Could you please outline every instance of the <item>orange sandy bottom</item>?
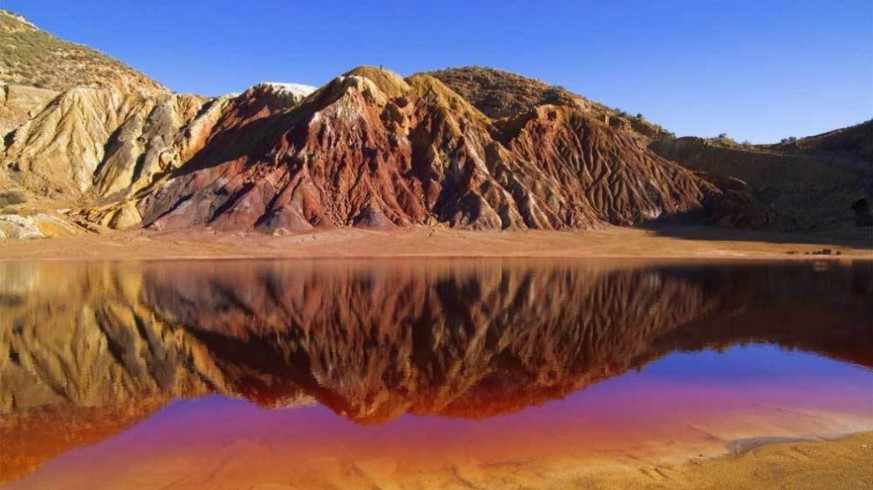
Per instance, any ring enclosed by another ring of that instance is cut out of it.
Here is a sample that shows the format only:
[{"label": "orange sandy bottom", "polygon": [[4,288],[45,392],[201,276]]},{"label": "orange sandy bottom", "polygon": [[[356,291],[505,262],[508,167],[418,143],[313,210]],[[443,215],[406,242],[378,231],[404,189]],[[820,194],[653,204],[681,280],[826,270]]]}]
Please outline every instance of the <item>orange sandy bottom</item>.
[{"label": "orange sandy bottom", "polygon": [[13,484],[12,488],[467,488],[573,487],[613,474],[625,486],[636,487],[634,477],[653,484],[646,472],[692,464],[710,457],[741,451],[764,441],[829,438],[873,429],[873,373],[866,369],[810,355],[784,351],[768,346],[755,346],[718,353],[679,354],[655,363],[641,372],[622,376],[559,400],[508,415],[479,420],[470,420],[408,415],[382,425],[356,425],[319,406],[266,410],[244,401],[215,397],[175,402],[146,421],[103,443],[71,452],[47,464],[31,476]]},{"label": "orange sandy bottom", "polygon": [[610,227],[598,230],[565,232],[528,231],[485,232],[436,228],[412,227],[388,232],[353,229],[341,229],[286,236],[271,236],[258,233],[216,232],[206,230],[166,233],[137,231],[22,241],[0,241],[0,259],[165,260],[170,259],[363,257],[636,257],[697,259],[798,258],[836,258],[836,255],[812,255],[826,248],[839,257],[873,258],[873,236],[865,229],[853,229],[839,235],[805,235],[721,229],[712,227],[668,227],[656,230]]}]

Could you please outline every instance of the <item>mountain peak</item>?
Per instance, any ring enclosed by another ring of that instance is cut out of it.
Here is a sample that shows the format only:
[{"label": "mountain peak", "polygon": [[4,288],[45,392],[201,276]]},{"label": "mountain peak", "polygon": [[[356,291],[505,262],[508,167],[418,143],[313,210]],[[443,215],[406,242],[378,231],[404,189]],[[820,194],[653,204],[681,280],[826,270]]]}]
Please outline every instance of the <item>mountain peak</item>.
[{"label": "mountain peak", "polygon": [[290,95],[290,96],[301,99],[309,95],[317,90],[317,87],[303,84],[278,82],[260,82],[257,86],[268,88],[279,93]]},{"label": "mountain peak", "polygon": [[379,67],[361,65],[345,73],[344,76],[357,76],[369,79],[386,95],[390,98],[401,97],[411,89],[403,78],[395,72]]},{"label": "mountain peak", "polygon": [[471,103],[488,116],[494,119],[512,116],[532,110],[538,106],[547,104],[560,105],[579,105],[583,99],[559,87],[550,85],[538,80],[493,68],[474,66],[467,66],[434,71],[424,73],[438,79]]}]

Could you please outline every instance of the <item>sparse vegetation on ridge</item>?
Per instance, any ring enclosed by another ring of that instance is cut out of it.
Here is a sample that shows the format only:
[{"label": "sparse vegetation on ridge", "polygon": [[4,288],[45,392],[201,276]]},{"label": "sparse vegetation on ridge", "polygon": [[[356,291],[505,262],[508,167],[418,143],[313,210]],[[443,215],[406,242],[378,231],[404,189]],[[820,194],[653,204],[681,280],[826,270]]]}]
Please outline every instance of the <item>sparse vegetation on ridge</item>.
[{"label": "sparse vegetation on ridge", "polygon": [[166,88],[119,61],[88,47],[65,41],[35,27],[21,17],[0,9],[0,84],[20,84],[61,91],[80,85],[99,87],[112,87],[127,91],[139,90],[148,93],[168,92]]}]

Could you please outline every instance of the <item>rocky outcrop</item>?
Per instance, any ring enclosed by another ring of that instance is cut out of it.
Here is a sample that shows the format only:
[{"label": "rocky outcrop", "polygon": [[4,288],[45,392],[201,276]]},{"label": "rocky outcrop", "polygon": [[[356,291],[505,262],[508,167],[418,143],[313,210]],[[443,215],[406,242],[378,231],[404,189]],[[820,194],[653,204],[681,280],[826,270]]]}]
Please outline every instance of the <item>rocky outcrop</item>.
[{"label": "rocky outcrop", "polygon": [[745,182],[737,178],[720,176],[701,172],[701,175],[714,184],[722,193],[719,199],[714,200],[710,214],[714,219],[713,224],[723,228],[735,228],[759,230],[777,230],[786,228],[784,220],[779,214],[762,206],[753,189]]},{"label": "rocky outcrop", "polygon": [[0,214],[0,240],[5,239],[23,239],[40,238],[56,236],[73,235],[77,233],[77,229],[62,219],[51,215],[39,213],[31,216],[23,216],[16,214]]},{"label": "rocky outcrop", "polygon": [[218,229],[243,229],[303,231],[315,227],[365,226],[378,228],[435,223],[478,229],[532,228],[555,229],[590,227],[604,224],[631,225],[667,215],[701,210],[706,199],[720,194],[718,190],[692,173],[654,155],[632,137],[569,107],[546,106],[508,121],[494,122],[435,78],[421,74],[405,80],[387,70],[360,67],[336,79],[294,107],[251,122],[247,110],[232,110],[233,117],[224,124],[234,130],[218,130],[199,154],[161,188],[143,198],[138,207],[147,226],[157,229],[177,229],[205,225]]},{"label": "rocky outcrop", "polygon": [[[42,214],[68,223],[71,228],[95,230],[146,227],[163,230],[196,227],[276,233],[305,231],[318,227],[357,226],[375,228],[438,224],[475,229],[567,229],[639,224],[671,216],[692,216],[696,222],[714,222],[724,191],[648,150],[643,144],[654,135],[617,112],[556,87],[496,70],[465,68],[412,76],[405,80],[390,71],[365,66],[351,71],[320,88],[291,84],[262,83],[237,96],[214,98],[171,94],[140,75],[43,33],[22,19],[4,12],[0,18],[0,34],[11,41],[5,49],[27,59],[0,81],[41,85],[61,92],[6,86],[0,116],[5,124],[0,180],[4,193],[23,198],[2,212],[26,217]],[[45,80],[30,80],[20,74],[27,66],[50,61],[54,55],[61,56],[50,69],[36,70]],[[51,56],[20,47],[52,46]]]},{"label": "rocky outcrop", "polygon": [[59,95],[59,92],[27,86],[15,85],[0,85],[0,156],[6,147],[6,137],[11,131],[24,123],[29,119],[35,116],[43,106]]},{"label": "rocky outcrop", "polygon": [[[819,156],[691,138],[650,140],[637,129],[617,127],[596,104],[579,99],[550,101],[545,86],[522,90],[509,116],[494,119],[432,75],[417,75],[404,79],[387,70],[363,67],[351,71],[315,91],[309,86],[262,83],[238,95],[211,99],[185,95],[144,96],[105,89],[77,88],[51,98],[52,92],[20,92],[17,115],[27,108],[28,120],[6,135],[0,184],[27,202],[4,211],[29,216],[40,213],[95,229],[148,227],[167,231],[195,227],[275,233],[308,231],[314,228],[355,226],[377,228],[416,225],[440,225],[478,229],[574,229],[612,225],[628,226],[669,219],[739,228],[816,230],[853,219],[851,204],[869,195],[871,176],[844,162],[854,154],[847,150],[838,162],[824,163]],[[820,136],[802,148],[830,148],[838,141],[850,141],[863,153],[855,131]],[[481,89],[459,84],[485,110]]]},{"label": "rocky outcrop", "polygon": [[[861,198],[847,175],[776,180],[771,188],[759,174],[716,162],[726,158],[688,154],[686,141],[672,139],[662,128],[548,84],[501,71],[475,67],[441,70],[404,79],[387,70],[360,66],[318,89],[296,84],[262,83],[236,96],[213,98],[174,94],[111,59],[51,37],[17,16],[0,11],[0,35],[9,41],[4,49],[25,60],[4,72],[0,115],[0,201],[16,195],[16,204],[3,206],[0,213],[23,217],[15,232],[8,223],[4,236],[38,236],[22,224],[38,214],[64,223],[72,231],[147,227],[164,231],[206,226],[218,230],[255,230],[271,233],[301,232],[317,228],[356,226],[381,229],[414,225],[439,225],[485,230],[510,229],[565,230],[611,225],[630,226],[666,219],[747,228],[816,228]],[[844,131],[804,141],[805,151],[824,150],[864,138],[858,131]],[[804,170],[779,164],[773,173],[803,174]],[[36,66],[42,80],[29,79],[21,73]],[[784,216],[784,209],[799,209],[801,216]],[[47,90],[20,86],[16,83],[47,86]],[[858,152],[868,151],[861,140]]]},{"label": "rocky outcrop", "polygon": [[[207,98],[187,95],[159,95],[125,94],[111,89],[77,88],[64,93],[42,106],[33,103],[29,120],[7,136],[9,146],[2,159],[10,189],[32,201],[37,195],[54,208],[72,208],[75,215],[87,221],[110,228],[126,228],[140,225],[141,217],[132,198],[137,192],[153,184],[191,159],[214,135],[231,133],[236,127],[288,108],[300,101],[309,88],[295,85],[261,84],[236,97]],[[18,88],[13,87],[9,94],[17,93]]]},{"label": "rocky outcrop", "polygon": [[179,151],[186,128],[204,115],[205,98],[181,95],[150,97],[105,89],[75,88],[56,98],[32,119],[14,131],[5,156],[6,167],[17,175],[24,185],[46,196],[78,202],[84,197],[104,198],[123,191],[132,192],[152,181],[156,174],[180,165],[182,156]]}]

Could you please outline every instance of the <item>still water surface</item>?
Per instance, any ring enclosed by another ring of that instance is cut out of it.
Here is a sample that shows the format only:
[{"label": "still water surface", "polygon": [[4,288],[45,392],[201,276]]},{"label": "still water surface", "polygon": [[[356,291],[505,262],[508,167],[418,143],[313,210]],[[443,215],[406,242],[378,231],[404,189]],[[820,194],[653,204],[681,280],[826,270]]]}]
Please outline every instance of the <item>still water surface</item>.
[{"label": "still water surface", "polygon": [[238,261],[141,263],[0,263],[0,482],[10,488],[152,488],[487,487],[548,486],[569,482],[595,467],[681,461],[739,450],[770,439],[824,438],[873,429],[873,271],[872,263],[729,263],[720,265],[599,261],[418,260],[414,261]]}]

